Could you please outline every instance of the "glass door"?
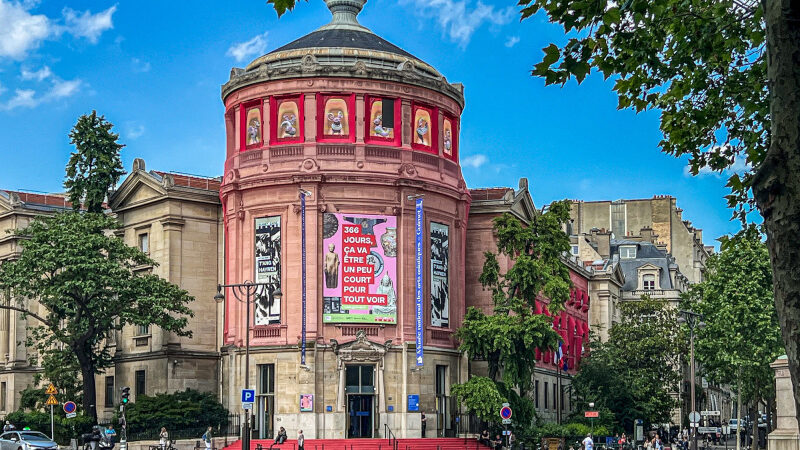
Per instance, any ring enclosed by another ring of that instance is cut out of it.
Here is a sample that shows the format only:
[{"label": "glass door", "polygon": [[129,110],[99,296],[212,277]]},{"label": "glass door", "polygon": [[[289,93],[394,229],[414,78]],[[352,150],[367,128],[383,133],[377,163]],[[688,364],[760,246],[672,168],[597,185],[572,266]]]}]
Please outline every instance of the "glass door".
[{"label": "glass door", "polygon": [[372,438],[374,433],[375,416],[374,405],[375,405],[374,366],[370,365],[347,365],[346,370],[346,378],[347,410],[348,414],[347,433],[347,438]]},{"label": "glass door", "polygon": [[255,425],[257,433],[258,439],[272,439],[274,436],[273,418],[274,420],[274,397],[275,371],[274,364],[258,365],[259,382],[256,401],[256,412]]}]

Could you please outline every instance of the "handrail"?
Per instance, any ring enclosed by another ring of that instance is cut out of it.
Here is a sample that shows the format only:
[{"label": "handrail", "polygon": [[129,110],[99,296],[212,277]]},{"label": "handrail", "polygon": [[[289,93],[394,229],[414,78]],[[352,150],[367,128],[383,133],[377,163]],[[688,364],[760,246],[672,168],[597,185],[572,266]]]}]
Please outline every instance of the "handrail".
[{"label": "handrail", "polygon": [[384,437],[388,440],[392,450],[398,450],[399,444],[397,439],[390,428],[389,427],[385,422],[384,427]]}]

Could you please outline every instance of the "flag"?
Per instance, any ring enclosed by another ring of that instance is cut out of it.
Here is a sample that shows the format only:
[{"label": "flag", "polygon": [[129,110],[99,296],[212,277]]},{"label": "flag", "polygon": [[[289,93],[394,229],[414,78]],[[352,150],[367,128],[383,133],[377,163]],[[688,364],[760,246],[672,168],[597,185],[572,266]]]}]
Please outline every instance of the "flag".
[{"label": "flag", "polygon": [[556,364],[560,363],[561,360],[563,356],[562,344],[560,341],[556,352],[554,354],[554,358],[553,363]]}]

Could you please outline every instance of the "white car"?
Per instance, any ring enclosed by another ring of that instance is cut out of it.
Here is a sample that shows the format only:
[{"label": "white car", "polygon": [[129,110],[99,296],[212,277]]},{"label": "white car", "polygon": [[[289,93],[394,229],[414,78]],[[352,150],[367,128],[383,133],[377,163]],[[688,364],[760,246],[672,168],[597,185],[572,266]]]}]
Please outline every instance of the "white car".
[{"label": "white car", "polygon": [[736,432],[738,428],[738,420],[736,419],[730,419],[729,422],[729,430],[731,434],[736,433]]},{"label": "white car", "polygon": [[41,432],[33,431],[10,431],[0,435],[0,450],[58,450],[58,444]]}]

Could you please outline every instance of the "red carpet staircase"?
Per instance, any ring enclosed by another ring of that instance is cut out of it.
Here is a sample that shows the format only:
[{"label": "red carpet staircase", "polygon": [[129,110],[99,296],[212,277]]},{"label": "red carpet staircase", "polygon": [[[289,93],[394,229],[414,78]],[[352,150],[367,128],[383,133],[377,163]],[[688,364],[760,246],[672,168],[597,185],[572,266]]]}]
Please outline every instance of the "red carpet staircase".
[{"label": "red carpet staircase", "polygon": [[[489,448],[477,443],[476,439],[450,438],[433,438],[431,439],[397,439],[395,447],[394,440],[382,439],[306,439],[304,449],[309,450],[485,450]],[[288,440],[284,443],[272,446],[272,450],[297,450],[297,440]],[[257,450],[257,445],[261,445],[263,450],[269,450],[274,441],[270,440],[252,440],[251,445],[251,450]],[[242,442],[239,440],[224,448],[224,450],[242,450]]]}]

